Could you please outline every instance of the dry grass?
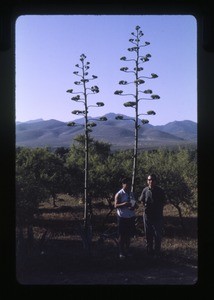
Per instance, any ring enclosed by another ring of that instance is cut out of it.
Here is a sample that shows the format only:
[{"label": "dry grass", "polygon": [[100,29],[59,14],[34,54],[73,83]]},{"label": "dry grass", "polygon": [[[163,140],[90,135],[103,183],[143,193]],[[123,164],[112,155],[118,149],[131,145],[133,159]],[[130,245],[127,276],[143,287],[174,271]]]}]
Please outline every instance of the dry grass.
[{"label": "dry grass", "polygon": [[[172,206],[167,205],[164,210],[164,231],[162,247],[162,257],[158,263],[147,257],[145,249],[145,240],[142,223],[140,224],[138,233],[132,241],[131,246],[133,253],[133,260],[127,261],[124,268],[118,260],[118,247],[115,239],[111,238],[102,238],[104,232],[115,232],[116,228],[116,213],[114,209],[106,220],[106,217],[109,211],[108,203],[103,200],[94,202],[93,205],[93,235],[91,256],[89,257],[87,252],[84,248],[80,233],[80,225],[83,220],[83,203],[79,199],[75,199],[67,195],[59,195],[54,208],[51,200],[41,204],[39,210],[39,214],[34,217],[33,232],[34,240],[30,247],[22,247],[17,250],[17,273],[18,281],[24,284],[120,284],[158,284],[172,284],[176,283],[181,284],[194,284],[197,279],[197,260],[198,256],[197,243],[197,216],[187,216],[183,219],[186,226],[186,231],[183,231],[176,211]],[[137,217],[142,215],[142,207],[140,204],[136,212]],[[164,279],[161,280],[157,272],[161,269]],[[27,230],[25,229],[24,233],[26,245],[27,245]],[[174,274],[175,269],[179,270],[180,277]],[[114,274],[120,271],[120,275],[114,279]],[[71,276],[72,271],[76,273],[75,278]],[[130,278],[123,274],[128,271]],[[157,274],[151,277],[150,271]],[[128,281],[123,278],[129,278]]]}]

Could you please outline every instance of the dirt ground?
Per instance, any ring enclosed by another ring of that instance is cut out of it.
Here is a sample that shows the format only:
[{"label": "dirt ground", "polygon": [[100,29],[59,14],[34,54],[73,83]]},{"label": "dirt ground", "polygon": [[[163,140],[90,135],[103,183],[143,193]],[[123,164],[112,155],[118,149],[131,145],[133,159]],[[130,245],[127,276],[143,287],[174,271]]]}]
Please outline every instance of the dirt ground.
[{"label": "dirt ground", "polygon": [[[198,281],[197,241],[196,226],[196,218],[188,219],[189,226],[194,220],[193,234],[185,237],[178,232],[174,235],[174,228],[170,226],[177,218],[172,219],[166,217],[166,230],[163,240],[162,254],[160,258],[148,257],[145,247],[145,237],[139,234],[133,239],[131,244],[132,256],[121,261],[118,257],[118,247],[116,242],[112,238],[100,239],[100,233],[104,229],[100,227],[101,221],[108,211],[106,208],[102,214],[103,205],[97,206],[95,211],[94,222],[96,230],[93,235],[91,250],[90,256],[84,246],[77,227],[77,221],[80,217],[82,212],[82,207],[74,207],[69,204],[65,206],[65,201],[63,198],[54,209],[52,205],[41,207],[41,215],[35,220],[34,229],[34,242],[33,247],[29,250],[22,242],[23,248],[16,252],[16,262],[15,279],[19,287],[34,286],[113,286],[124,286],[124,285],[141,287],[150,286],[196,286]],[[111,225],[114,223],[115,215],[110,215],[108,219]],[[175,230],[180,227],[176,225]]]},{"label": "dirt ground", "polygon": [[[197,285],[198,273],[197,261],[183,261],[178,258],[173,257],[173,253],[169,254],[162,253],[162,257],[158,258],[148,257],[144,248],[140,244],[144,245],[142,238],[138,238],[138,247],[132,248],[132,257],[119,261],[117,248],[114,242],[105,242],[107,245],[99,245],[94,242],[94,250],[89,258],[81,245],[81,241],[49,241],[41,251],[34,256],[22,258],[22,260],[17,262],[17,272],[16,277],[20,285],[136,285],[140,286],[151,285]],[[79,249],[79,257],[76,251],[74,256],[74,248]]]}]

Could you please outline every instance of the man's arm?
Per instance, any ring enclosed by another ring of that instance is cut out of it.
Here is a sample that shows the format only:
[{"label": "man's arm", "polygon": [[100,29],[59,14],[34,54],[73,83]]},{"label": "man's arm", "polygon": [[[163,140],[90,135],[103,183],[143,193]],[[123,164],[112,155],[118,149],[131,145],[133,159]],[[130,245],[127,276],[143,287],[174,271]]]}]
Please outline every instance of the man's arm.
[{"label": "man's arm", "polygon": [[145,189],[143,189],[141,194],[139,198],[139,201],[144,203],[143,204],[145,203]]}]

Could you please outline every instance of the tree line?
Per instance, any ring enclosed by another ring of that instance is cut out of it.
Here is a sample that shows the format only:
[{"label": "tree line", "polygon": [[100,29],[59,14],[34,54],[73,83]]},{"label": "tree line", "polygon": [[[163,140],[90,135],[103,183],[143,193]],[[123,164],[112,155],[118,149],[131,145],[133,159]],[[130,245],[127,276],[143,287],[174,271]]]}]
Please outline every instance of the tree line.
[{"label": "tree line", "polygon": [[[75,142],[68,148],[60,147],[53,151],[48,148],[37,148],[17,147],[16,152],[16,212],[18,224],[31,223],[33,216],[38,210],[40,203],[52,197],[54,206],[57,194],[66,193],[75,198],[84,199],[84,135],[80,135],[75,138]],[[193,211],[197,211],[197,149],[190,149],[181,147],[173,150],[161,148],[154,150],[147,150],[139,151],[138,162],[138,168],[136,176],[135,198],[138,199],[143,187],[146,185],[146,178],[149,173],[155,173],[158,178],[158,183],[165,191],[168,202],[178,209],[181,218],[183,210]],[[133,151],[129,150],[119,150],[112,153],[110,144],[98,141],[90,137],[89,142],[89,159],[88,190],[92,203],[102,199],[109,199],[113,200],[115,192],[120,188],[120,179],[123,177],[129,177],[132,172]]]}]

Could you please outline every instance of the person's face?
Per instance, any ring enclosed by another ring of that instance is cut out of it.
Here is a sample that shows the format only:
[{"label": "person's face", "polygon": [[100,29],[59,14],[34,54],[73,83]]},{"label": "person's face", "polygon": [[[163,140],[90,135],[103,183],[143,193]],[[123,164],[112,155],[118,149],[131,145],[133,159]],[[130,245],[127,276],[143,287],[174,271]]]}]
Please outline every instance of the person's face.
[{"label": "person's face", "polygon": [[129,183],[127,182],[128,183],[123,183],[122,185],[124,190],[128,190],[129,188]]},{"label": "person's face", "polygon": [[155,180],[150,176],[148,176],[147,181],[149,187],[152,188],[155,184]]}]

